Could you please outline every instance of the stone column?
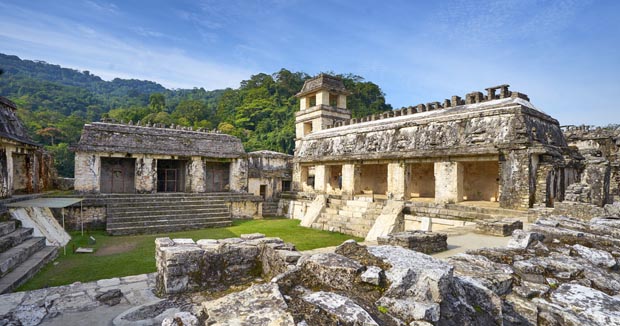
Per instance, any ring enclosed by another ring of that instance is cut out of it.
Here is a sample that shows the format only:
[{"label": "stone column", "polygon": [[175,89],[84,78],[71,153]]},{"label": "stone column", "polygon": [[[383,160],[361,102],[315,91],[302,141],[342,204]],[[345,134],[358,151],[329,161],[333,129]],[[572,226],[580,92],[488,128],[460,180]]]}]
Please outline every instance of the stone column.
[{"label": "stone column", "polygon": [[435,202],[441,204],[450,203],[454,203],[462,201],[463,193],[463,167],[461,163],[457,162],[435,162],[434,165],[435,187]]},{"label": "stone column", "polygon": [[315,168],[315,176],[314,187],[315,191],[319,192],[320,193],[325,193],[326,189],[327,178],[326,171],[326,166],[324,165],[316,165]]},{"label": "stone column", "polygon": [[406,171],[404,162],[395,162],[393,163],[389,163],[387,167],[387,187],[388,199],[399,200],[405,200],[406,182]]},{"label": "stone column", "polygon": [[531,161],[530,156],[526,150],[511,150],[500,154],[499,169],[500,175],[500,179],[499,183],[500,189],[499,201],[502,208],[529,208],[530,197],[534,195],[533,190],[529,185],[535,183],[536,169]]},{"label": "stone column", "polygon": [[241,192],[247,191],[248,187],[248,164],[246,158],[239,158],[233,160],[230,165],[229,189],[230,191]]},{"label": "stone column", "polygon": [[157,191],[157,160],[152,158],[146,157],[136,158],[135,167],[135,189],[137,193],[153,193]]},{"label": "stone column", "polygon": [[342,164],[342,194],[347,195],[353,196],[359,192],[360,185],[360,181],[361,169],[359,165],[353,164]]},{"label": "stone column", "polygon": [[[85,192],[96,193],[100,192],[100,178],[101,162],[99,154],[77,152],[75,158],[75,174],[74,189],[79,192]],[[12,159],[6,165],[12,170]],[[12,178],[8,181],[12,183]],[[9,176],[13,175],[9,172]]]},{"label": "stone column", "polygon": [[188,172],[189,181],[189,192],[198,193],[202,193],[206,191],[205,176],[205,165],[201,157],[195,156],[190,159]]}]

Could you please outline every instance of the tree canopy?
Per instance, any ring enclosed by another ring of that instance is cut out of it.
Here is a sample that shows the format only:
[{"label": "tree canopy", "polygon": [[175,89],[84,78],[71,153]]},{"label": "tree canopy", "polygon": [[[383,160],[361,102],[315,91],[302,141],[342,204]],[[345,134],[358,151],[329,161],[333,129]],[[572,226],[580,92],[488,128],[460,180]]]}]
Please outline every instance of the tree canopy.
[{"label": "tree canopy", "polygon": [[[42,144],[55,155],[56,166],[61,176],[73,176],[73,156],[68,147],[78,142],[84,124],[106,117],[127,121],[139,121],[214,129],[239,137],[248,151],[265,149],[289,153],[293,153],[295,136],[294,113],[300,108],[295,95],[310,76],[302,72],[294,72],[284,69],[272,74],[259,73],[241,82],[239,88],[208,91],[201,88],[168,90],[158,84],[148,81],[114,79],[107,82],[87,71],[83,72],[41,62],[22,60],[17,57],[0,54],[0,66],[5,72],[0,78],[0,94],[13,100],[18,107],[18,114],[25,124],[34,140]],[[347,106],[352,112],[354,118],[393,109],[385,101],[385,97],[379,86],[356,75],[344,74],[340,75],[350,93]]]}]

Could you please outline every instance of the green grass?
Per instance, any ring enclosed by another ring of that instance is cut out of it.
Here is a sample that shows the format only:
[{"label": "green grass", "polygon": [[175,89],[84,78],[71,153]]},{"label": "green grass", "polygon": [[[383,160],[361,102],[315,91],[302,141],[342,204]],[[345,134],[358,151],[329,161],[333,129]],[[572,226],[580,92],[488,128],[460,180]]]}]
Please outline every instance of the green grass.
[{"label": "green grass", "polygon": [[[62,247],[59,253],[59,257],[53,264],[49,264],[33,278],[18,289],[19,291],[36,289],[51,286],[70,284],[77,281],[86,282],[108,278],[155,272],[155,249],[154,240],[158,237],[205,239],[218,239],[234,237],[247,233],[262,233],[267,236],[280,237],[285,241],[293,243],[299,251],[338,245],[347,239],[364,240],[344,234],[323,231],[301,227],[298,220],[286,219],[265,219],[263,220],[252,220],[234,221],[232,227],[207,229],[151,235],[121,236],[107,236],[104,231],[97,231],[85,232],[83,237],[79,232],[71,233],[72,239],[67,246],[67,254],[63,256]],[[74,254],[72,249],[79,247],[95,247],[95,254]],[[114,248],[126,248],[122,252],[103,255],[100,254]],[[96,237],[96,245],[88,245],[88,236]]]}]

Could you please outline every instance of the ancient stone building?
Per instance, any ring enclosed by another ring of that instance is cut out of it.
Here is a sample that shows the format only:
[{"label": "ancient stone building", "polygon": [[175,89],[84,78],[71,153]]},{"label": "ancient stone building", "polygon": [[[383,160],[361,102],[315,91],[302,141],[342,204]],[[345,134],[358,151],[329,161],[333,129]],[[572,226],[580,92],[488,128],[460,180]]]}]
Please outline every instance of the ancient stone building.
[{"label": "ancient stone building", "polygon": [[238,138],[221,133],[189,130],[183,127],[144,126],[129,124],[95,122],[84,126],[81,138],[75,149],[75,190],[80,192],[101,193],[136,193],[181,192],[197,193],[231,191],[247,191],[247,163],[243,146]]},{"label": "ancient stone building", "polygon": [[[454,96],[441,102],[433,102],[351,120],[351,113],[346,107],[346,89],[339,79],[323,74],[306,82],[298,96],[300,100],[300,110],[296,115],[296,144],[293,178],[293,189],[310,197],[321,195],[346,201],[378,202],[388,200],[441,206],[469,202],[469,206],[477,206],[525,210],[537,204],[552,206],[555,200],[562,200],[565,187],[577,180],[578,169],[573,158],[576,154],[568,146],[557,121],[534,106],[526,94],[510,91],[508,85],[487,88],[485,93],[472,91],[463,98]],[[328,203],[309,205],[302,200],[290,202],[289,213],[293,217],[310,219],[315,226],[321,215],[312,212],[329,210]],[[354,210],[345,214],[365,216],[369,214]],[[373,225],[372,219],[359,223]],[[307,212],[314,214],[317,218],[309,218]],[[382,207],[377,205],[375,218]],[[332,222],[322,221],[323,228]],[[334,209],[342,214],[342,206]]]},{"label": "ancient stone building", "polygon": [[4,198],[9,197],[15,194],[27,194],[40,192],[51,187],[54,175],[52,164],[52,158],[38,145],[29,137],[25,128],[16,115],[16,107],[14,103],[7,99],[0,96],[0,198]]},{"label": "ancient stone building", "polygon": [[257,151],[248,153],[248,192],[261,197],[265,200],[272,201],[279,199],[279,194],[283,191],[290,191],[292,179],[292,155],[271,151],[263,150],[265,151]]}]

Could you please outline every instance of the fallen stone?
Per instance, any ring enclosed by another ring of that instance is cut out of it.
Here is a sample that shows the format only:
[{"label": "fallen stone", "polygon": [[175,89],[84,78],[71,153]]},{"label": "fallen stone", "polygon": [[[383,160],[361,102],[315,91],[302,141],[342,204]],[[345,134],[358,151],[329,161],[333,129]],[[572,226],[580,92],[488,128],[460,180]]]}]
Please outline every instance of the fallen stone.
[{"label": "fallen stone", "polygon": [[369,266],[363,274],[362,272],[361,278],[362,282],[364,282],[375,285],[380,285],[384,277],[384,273],[382,269],[376,266]]},{"label": "fallen stone", "polygon": [[550,313],[543,318],[548,318],[558,322],[563,325],[582,325],[597,326],[620,325],[620,300],[597,290],[580,285],[574,284],[562,284],[559,288],[552,293],[549,301],[542,299],[533,299],[539,308]]},{"label": "fallen stone", "polygon": [[180,313],[175,313],[173,317],[168,317],[163,320],[161,326],[198,326],[199,322],[197,317],[188,312],[178,312]]},{"label": "fallen stone", "polygon": [[336,322],[335,324],[350,325],[364,325],[370,326],[379,325],[371,316],[371,315],[353,301],[346,297],[335,293],[320,291],[322,292],[315,292],[302,297],[303,300],[319,308],[322,314],[328,315],[330,319]]},{"label": "fallen stone", "polygon": [[386,236],[381,236],[377,238],[378,245],[387,245],[398,246],[428,254],[447,250],[447,235],[442,233],[419,231],[407,231],[403,232],[393,233]]},{"label": "fallen stone", "polygon": [[300,266],[303,273],[314,276],[314,278],[318,283],[331,289],[346,290],[350,290],[354,285],[356,278],[361,274],[363,267],[360,263],[354,260],[335,253],[319,253],[311,256],[300,262]]},{"label": "fallen stone", "polygon": [[531,247],[531,245],[537,241],[544,241],[544,235],[540,233],[532,232],[526,232],[522,230],[516,230],[512,233],[512,237],[509,241],[507,245],[508,248],[519,249],[527,249]]},{"label": "fallen stone", "polygon": [[459,275],[466,276],[478,279],[483,285],[499,295],[504,295],[510,293],[513,282],[513,270],[509,265],[496,263],[481,255],[459,254],[449,258],[448,263],[454,266],[454,274]]},{"label": "fallen stone", "polygon": [[609,252],[593,248],[589,248],[579,244],[572,245],[572,247],[581,257],[589,261],[594,265],[602,267],[611,268],[617,265],[617,262],[613,256]]},{"label": "fallen stone", "polygon": [[286,310],[287,304],[278,289],[278,285],[274,283],[266,283],[268,284],[255,285],[243,291],[230,294],[216,300],[203,302],[202,304],[204,311],[208,317],[206,324],[214,326],[237,325],[251,326],[274,325],[295,325],[293,318]]},{"label": "fallen stone", "polygon": [[96,300],[104,304],[109,306],[113,306],[118,304],[120,303],[123,296],[123,295],[120,289],[112,289],[97,295],[95,297]]},{"label": "fallen stone", "polygon": [[243,240],[253,240],[263,238],[265,238],[265,235],[260,233],[252,233],[250,234],[241,234],[240,237]]}]

